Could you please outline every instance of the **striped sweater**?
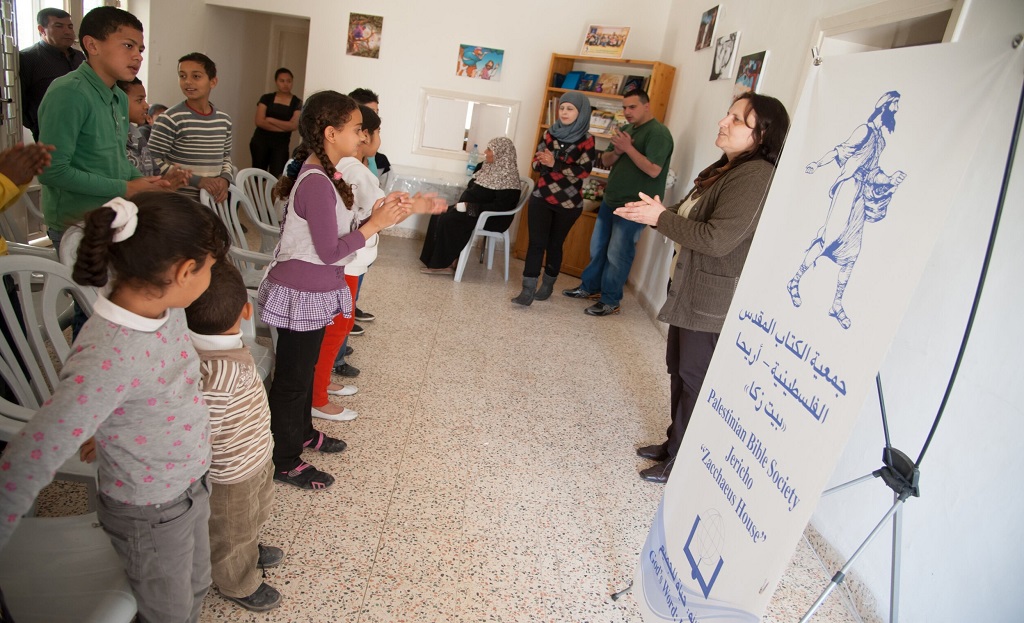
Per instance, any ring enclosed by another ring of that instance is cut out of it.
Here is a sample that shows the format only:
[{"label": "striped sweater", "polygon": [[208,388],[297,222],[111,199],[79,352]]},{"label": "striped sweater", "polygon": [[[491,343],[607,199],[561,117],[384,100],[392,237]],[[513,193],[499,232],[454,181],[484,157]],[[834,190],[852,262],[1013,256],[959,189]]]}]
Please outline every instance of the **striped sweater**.
[{"label": "striped sweater", "polygon": [[265,390],[248,347],[241,344],[240,334],[209,336],[192,333],[193,343],[199,355],[203,395],[209,409],[211,441],[213,455],[209,478],[215,484],[234,484],[245,480],[258,473],[271,457],[273,445],[270,427],[270,412]]},{"label": "striped sweater", "polygon": [[182,102],[169,109],[157,119],[151,132],[148,148],[160,172],[165,172],[174,164],[193,172],[188,186],[181,191],[198,199],[198,184],[202,177],[221,177],[231,182],[233,178],[231,161],[232,139],[232,122],[230,116],[211,105],[211,113],[204,115],[189,107],[186,102]]}]

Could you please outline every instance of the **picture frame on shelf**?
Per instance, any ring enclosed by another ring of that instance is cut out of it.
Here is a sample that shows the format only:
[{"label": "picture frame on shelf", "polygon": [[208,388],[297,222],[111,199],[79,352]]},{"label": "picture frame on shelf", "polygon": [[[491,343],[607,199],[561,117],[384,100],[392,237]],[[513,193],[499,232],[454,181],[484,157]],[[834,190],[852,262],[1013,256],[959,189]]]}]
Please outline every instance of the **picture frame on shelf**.
[{"label": "picture frame on shelf", "polygon": [[707,10],[702,15],[694,51],[698,51],[710,47],[714,39],[714,35],[718,20],[720,5]]},{"label": "picture frame on shelf", "polygon": [[584,40],[580,55],[585,56],[618,59],[622,57],[625,46],[631,27],[590,25],[585,33]]},{"label": "picture frame on shelf", "polygon": [[716,43],[711,72],[709,81],[722,80],[727,80],[732,78],[734,68],[736,64],[737,51],[741,32],[737,31],[718,38]]},{"label": "picture frame on shelf", "polygon": [[761,80],[764,72],[765,65],[767,58],[767,50],[743,56],[739,59],[736,79],[733,91],[733,97],[735,98],[745,93],[750,92],[759,93]]}]

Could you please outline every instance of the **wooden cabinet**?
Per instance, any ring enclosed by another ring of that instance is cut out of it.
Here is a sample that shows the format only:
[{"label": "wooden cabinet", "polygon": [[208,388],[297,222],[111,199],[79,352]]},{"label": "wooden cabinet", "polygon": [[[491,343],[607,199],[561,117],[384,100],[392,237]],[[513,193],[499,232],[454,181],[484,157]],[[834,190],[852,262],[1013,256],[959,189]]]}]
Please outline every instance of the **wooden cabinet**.
[{"label": "wooden cabinet", "polygon": [[[547,128],[549,101],[568,91],[553,86],[556,74],[565,75],[572,71],[584,71],[588,73],[651,76],[647,89],[653,116],[664,123],[676,71],[673,66],[656,61],[643,61],[624,59],[602,59],[583,56],[552,54],[546,85],[542,92],[540,112],[533,146],[540,143]],[[589,261],[589,245],[597,213],[585,211],[577,221],[570,232],[563,247],[563,257],[562,272],[578,277]],[[517,258],[524,260],[528,244],[528,210],[524,209],[521,213],[513,254]],[[604,107],[620,105],[623,96],[619,94],[581,91],[589,97],[594,105]],[[599,152],[605,150],[610,135],[606,134],[594,134]],[[595,173],[591,176],[598,179],[607,179],[606,175]]]}]

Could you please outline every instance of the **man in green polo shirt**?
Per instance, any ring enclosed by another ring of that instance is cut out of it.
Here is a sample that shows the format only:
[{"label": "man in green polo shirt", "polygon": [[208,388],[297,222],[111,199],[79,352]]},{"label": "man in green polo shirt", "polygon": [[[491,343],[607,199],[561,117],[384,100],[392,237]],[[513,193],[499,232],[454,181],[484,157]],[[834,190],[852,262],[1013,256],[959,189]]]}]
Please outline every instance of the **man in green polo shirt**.
[{"label": "man in green polo shirt", "polygon": [[638,193],[642,192],[650,196],[663,196],[674,142],[669,129],[653,117],[647,92],[636,90],[623,97],[623,110],[628,123],[613,134],[609,147],[601,156],[602,166],[611,170],[604,196],[597,215],[590,245],[591,260],[581,275],[582,283],[574,289],[564,290],[563,295],[575,298],[600,298],[597,302],[585,309],[585,313],[594,316],[604,316],[618,313],[624,287],[634,259],[637,241],[645,226],[641,223],[630,222],[612,213],[615,209],[637,199]]},{"label": "man in green polo shirt", "polygon": [[126,146],[129,127],[127,95],[114,84],[118,80],[132,81],[140,69],[144,47],[141,22],[129,12],[105,6],[91,10],[81,21],[80,38],[87,60],[76,69],[52,82],[39,107],[40,143],[55,145],[51,166],[38,177],[42,186],[42,209],[49,236],[58,249],[65,229],[82,218],[85,213],[100,206],[115,196],[129,197],[140,191],[167,189],[171,183],[158,177],[145,177],[127,161]]}]

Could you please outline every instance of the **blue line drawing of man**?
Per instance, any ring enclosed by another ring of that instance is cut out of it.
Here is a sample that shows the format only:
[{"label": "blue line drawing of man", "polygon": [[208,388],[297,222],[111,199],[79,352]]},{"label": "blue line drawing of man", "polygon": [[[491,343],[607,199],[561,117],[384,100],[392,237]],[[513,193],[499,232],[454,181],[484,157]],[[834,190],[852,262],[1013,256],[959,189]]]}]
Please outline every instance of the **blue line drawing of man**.
[{"label": "blue line drawing of man", "polygon": [[794,307],[799,307],[802,302],[799,290],[800,279],[822,256],[831,259],[839,268],[835,296],[829,315],[835,318],[843,329],[849,329],[852,324],[843,306],[843,296],[861,249],[865,223],[879,222],[884,217],[893,194],[907,176],[902,170],[888,175],[879,167],[879,159],[886,146],[886,135],[891,135],[895,128],[895,115],[899,108],[900,92],[888,91],[880,98],[867,122],[857,127],[848,139],[805,168],[806,174],[812,174],[820,167],[834,161],[841,171],[829,191],[831,202],[825,223],[817,233],[795,275],[786,285]]}]

